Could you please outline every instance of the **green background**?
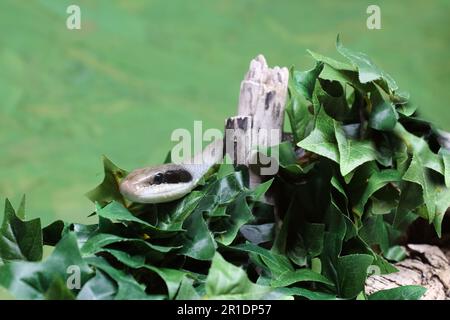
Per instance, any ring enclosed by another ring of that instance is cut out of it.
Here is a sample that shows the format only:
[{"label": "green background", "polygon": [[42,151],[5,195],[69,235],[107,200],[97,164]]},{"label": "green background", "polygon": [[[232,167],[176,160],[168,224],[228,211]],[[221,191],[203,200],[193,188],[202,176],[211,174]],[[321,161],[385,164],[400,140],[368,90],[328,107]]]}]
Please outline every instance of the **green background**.
[{"label": "green background", "polygon": [[[225,118],[235,114],[240,83],[251,59],[259,53],[264,53],[270,65],[295,65],[301,69],[309,69],[314,63],[306,52],[308,48],[324,54],[336,56],[334,45],[337,33],[341,33],[344,45],[367,53],[396,79],[402,89],[409,91],[425,116],[450,131],[448,104],[450,100],[449,22],[450,1],[272,1],[162,1],[0,0],[0,198],[10,197],[16,204],[23,193],[27,195],[29,217],[41,217],[44,225],[56,218],[84,222],[94,207],[83,195],[102,180],[101,154],[105,154],[120,166],[128,169],[162,162],[171,145],[170,134],[176,128],[192,129],[194,120],[203,120],[205,128],[222,128]],[[66,9],[69,4],[80,4],[82,15],[82,31],[71,31],[66,28]],[[368,4],[378,4],[381,8],[383,30],[367,30],[366,25]]]}]

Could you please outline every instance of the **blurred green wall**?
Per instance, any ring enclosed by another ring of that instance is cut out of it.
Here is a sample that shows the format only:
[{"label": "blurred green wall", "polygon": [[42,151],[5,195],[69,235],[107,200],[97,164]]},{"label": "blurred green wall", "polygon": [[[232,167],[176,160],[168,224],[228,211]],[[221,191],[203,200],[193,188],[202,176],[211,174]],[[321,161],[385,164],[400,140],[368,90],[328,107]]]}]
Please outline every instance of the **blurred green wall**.
[{"label": "blurred green wall", "polygon": [[[314,64],[306,53],[306,49],[336,56],[334,45],[336,34],[341,33],[345,45],[367,53],[396,79],[402,89],[409,91],[425,116],[450,131],[448,104],[450,100],[449,22],[450,1],[270,1],[189,1],[0,0],[0,201],[9,196],[16,204],[23,193],[27,193],[29,217],[41,216],[45,224],[56,218],[86,222],[93,205],[82,195],[102,179],[101,154],[105,155],[126,169],[162,162],[170,146],[170,134],[176,127],[192,128],[193,120],[203,120],[205,127],[223,127],[224,118],[235,113],[240,82],[252,57],[263,52],[271,64],[309,68]],[[82,31],[69,31],[66,27],[66,9],[69,4],[79,4],[82,11]],[[366,9],[369,4],[380,4],[382,16],[382,30],[367,30],[366,25]]]}]

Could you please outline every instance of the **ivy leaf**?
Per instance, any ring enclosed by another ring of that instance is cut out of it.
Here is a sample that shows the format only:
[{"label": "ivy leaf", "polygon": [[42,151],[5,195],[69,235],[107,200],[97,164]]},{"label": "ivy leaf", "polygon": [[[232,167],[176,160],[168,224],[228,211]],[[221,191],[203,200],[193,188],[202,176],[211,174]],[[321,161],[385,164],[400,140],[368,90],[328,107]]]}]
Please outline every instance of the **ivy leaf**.
[{"label": "ivy leaf", "polygon": [[437,194],[436,186],[431,178],[429,173],[426,168],[422,158],[418,154],[414,154],[411,162],[409,167],[403,177],[404,180],[419,184],[421,186],[423,194],[423,198],[428,211],[428,218],[431,223],[434,219],[436,210]]},{"label": "ivy leaf", "polygon": [[267,223],[265,224],[261,224],[257,225],[247,224],[243,225],[240,229],[240,233],[243,235],[245,239],[256,245],[268,242],[274,239],[274,231],[275,223]]},{"label": "ivy leaf", "polygon": [[291,79],[293,83],[293,86],[297,92],[303,96],[310,101],[312,101],[312,97],[316,81],[323,68],[324,64],[318,61],[313,69],[301,72],[299,71],[291,71]]},{"label": "ivy leaf", "polygon": [[200,300],[200,296],[197,292],[193,286],[193,280],[186,277],[184,277],[182,281],[176,297],[176,300]]},{"label": "ivy leaf", "polygon": [[426,288],[420,286],[408,285],[398,287],[390,289],[381,290],[369,295],[368,299],[371,300],[418,300],[426,293]]},{"label": "ivy leaf", "polygon": [[399,246],[398,245],[390,247],[388,251],[384,253],[385,258],[391,261],[393,261],[398,262],[403,260],[407,257],[407,253],[405,248],[403,246]]},{"label": "ivy leaf", "polygon": [[81,251],[84,256],[92,255],[101,251],[107,246],[114,244],[122,243],[126,243],[131,246],[135,249],[142,248],[138,250],[144,254],[149,255],[154,252],[167,253],[175,248],[175,247],[156,245],[142,239],[131,238],[127,238],[111,234],[99,233],[89,238],[84,244],[81,248]]},{"label": "ivy leaf", "polygon": [[158,207],[158,220],[156,226],[158,229],[168,231],[183,231],[182,225],[188,216],[194,211],[205,196],[203,192],[199,191],[193,191],[184,197],[180,200],[167,203],[159,204]]},{"label": "ivy leaf", "polygon": [[443,148],[441,148],[439,152],[442,156],[444,165],[444,172],[445,184],[447,188],[450,188],[450,151]]},{"label": "ivy leaf", "polygon": [[359,79],[361,83],[365,83],[373,81],[378,80],[382,81],[382,84],[386,83],[389,90],[394,91],[398,89],[397,85],[393,78],[378,67],[372,61],[366,54],[360,52],[356,52],[346,48],[341,43],[339,35],[337,36],[336,46],[339,53],[350,61],[358,70],[359,75]]},{"label": "ivy leaf", "polygon": [[332,282],[322,275],[311,270],[306,268],[304,269],[300,269],[293,271],[287,271],[281,274],[276,278],[271,281],[271,287],[286,287],[295,283],[308,281],[322,283],[333,286],[333,282]]},{"label": "ivy leaf", "polygon": [[382,215],[371,215],[364,218],[362,227],[359,231],[359,236],[367,243],[371,246],[375,245],[379,245],[381,252],[386,252],[389,247],[389,239],[387,229]]},{"label": "ivy leaf", "polygon": [[401,180],[401,176],[397,170],[391,169],[384,169],[386,170],[377,171],[373,172],[367,180],[362,179],[361,183],[352,182],[352,190],[356,191],[352,195],[353,204],[353,211],[360,216],[363,214],[365,205],[369,199],[375,192],[379,190],[385,186],[389,183],[393,182],[397,182]]},{"label": "ivy leaf", "polygon": [[217,245],[210,230],[209,230],[202,214],[202,211],[197,209],[194,213],[189,216],[184,222],[183,227],[186,231],[179,236],[180,242],[183,246],[178,252],[179,254],[183,254],[198,260],[211,260],[215,254]]},{"label": "ivy leaf", "polygon": [[35,219],[27,221],[24,221],[24,197],[17,215],[9,200],[5,200],[4,218],[0,230],[0,261],[22,260],[31,261],[39,261],[42,257],[42,250],[43,242],[40,219]]},{"label": "ivy leaf", "polygon": [[89,280],[85,284],[80,291],[77,296],[77,300],[113,300],[117,292],[117,286],[112,279],[103,272],[101,270],[97,270],[95,276]]},{"label": "ivy leaf", "polygon": [[[148,295],[145,292],[145,286],[140,284],[129,274],[127,274],[122,271],[111,266],[105,259],[98,257],[90,257],[85,259],[89,264],[101,270],[105,273],[115,281],[118,289],[114,299],[119,300],[123,299],[132,300],[136,300],[149,299]],[[110,287],[106,287],[106,288],[110,293]]]},{"label": "ivy leaf", "polygon": [[342,125],[335,121],[334,122],[334,128],[336,140],[338,145],[339,155],[339,161],[341,174],[344,176],[348,174],[356,168],[366,162],[376,159],[376,151],[374,146],[372,142],[367,140],[355,140],[347,137],[343,128]]},{"label": "ivy leaf", "polygon": [[299,147],[327,158],[339,163],[339,152],[336,139],[334,132],[334,128],[333,119],[328,116],[321,111],[317,117],[315,127],[313,131],[304,139],[297,144]]},{"label": "ivy leaf", "polygon": [[[41,262],[15,261],[7,263],[0,267],[0,285],[6,288],[18,299],[44,299],[49,289],[57,278],[64,279],[68,278],[68,268],[75,265],[77,268],[81,286],[92,276],[92,271],[86,262],[81,256],[74,233],[67,233],[57,245],[50,256],[45,261]],[[65,292],[60,292],[65,295]]]},{"label": "ivy leaf", "polygon": [[288,295],[297,296],[309,299],[310,300],[337,300],[336,295],[328,293],[320,292],[298,287],[283,287],[276,290],[279,292]]},{"label": "ivy leaf", "polygon": [[246,243],[244,244],[240,244],[229,248],[247,252],[253,254],[255,254],[260,257],[263,263],[266,267],[272,274],[274,278],[286,272],[290,271],[294,271],[294,269],[288,258],[285,256],[250,243]]},{"label": "ivy leaf", "polygon": [[113,201],[117,201],[125,205],[127,204],[127,200],[121,195],[119,188],[119,184],[122,179],[127,175],[126,171],[118,167],[106,157],[103,155],[104,179],[102,183],[92,190],[85,195],[93,202],[99,203],[102,207]]},{"label": "ivy leaf", "polygon": [[169,299],[173,299],[177,292],[183,279],[187,273],[183,271],[174,269],[157,267],[145,263],[145,258],[142,256],[132,256],[124,251],[109,249],[104,249],[101,251],[110,253],[114,257],[119,261],[129,267],[135,269],[139,269],[143,268],[151,271],[158,275],[164,282],[166,285]]},{"label": "ivy leaf", "polygon": [[46,300],[75,300],[75,296],[68,288],[66,282],[61,279],[60,277],[56,277],[51,283],[44,295]]},{"label": "ivy leaf", "polygon": [[112,200],[112,202],[103,207],[104,208],[97,207],[97,214],[101,217],[105,218],[113,222],[117,222],[118,221],[124,223],[134,222],[148,228],[153,229],[157,229],[147,222],[136,217],[127,209],[120,203]]},{"label": "ivy leaf", "polygon": [[439,237],[441,237],[441,228],[443,219],[446,214],[447,210],[450,206],[450,189],[448,188],[439,188],[437,192],[436,212],[435,215],[433,222],[436,231]]},{"label": "ivy leaf", "polygon": [[369,126],[374,129],[384,131],[389,131],[393,130],[397,122],[398,117],[394,105],[390,102],[384,100],[377,90],[376,92],[372,93],[370,97],[372,108],[369,119]]},{"label": "ivy leaf", "polygon": [[346,93],[343,87],[340,82],[336,81],[330,81],[321,79],[316,87],[316,93],[317,97],[327,114],[333,118],[340,121],[346,121],[349,117],[350,109],[346,97]]},{"label": "ivy leaf", "polygon": [[338,289],[341,297],[346,298],[355,298],[358,294],[364,290],[365,281],[367,277],[367,271],[369,267],[373,261],[373,257],[369,255],[363,254],[353,254],[339,257],[337,263],[338,285]]},{"label": "ivy leaf", "polygon": [[222,232],[216,236],[216,241],[224,245],[230,245],[233,241],[242,226],[251,220],[253,216],[249,207],[247,203],[245,195],[242,195],[236,200],[232,203],[226,208],[226,214],[229,216],[224,218],[219,221]]},{"label": "ivy leaf", "polygon": [[315,52],[311,50],[307,50],[307,51],[315,60],[319,62],[323,62],[329,65],[333,68],[337,70],[357,71],[356,67],[350,64],[345,62],[341,62],[331,58],[325,56]]},{"label": "ivy leaf", "polygon": [[244,270],[229,263],[217,252],[214,256],[205,284],[206,288],[206,294],[205,298],[209,299],[240,300],[273,299],[288,299],[292,297],[277,293],[275,290],[268,286],[262,286],[251,282]]}]

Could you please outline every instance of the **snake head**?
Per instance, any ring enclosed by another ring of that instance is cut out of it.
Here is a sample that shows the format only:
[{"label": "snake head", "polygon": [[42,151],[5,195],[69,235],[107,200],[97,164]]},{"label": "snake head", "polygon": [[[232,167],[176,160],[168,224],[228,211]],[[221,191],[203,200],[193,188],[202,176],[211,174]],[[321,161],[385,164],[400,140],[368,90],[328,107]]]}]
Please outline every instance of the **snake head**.
[{"label": "snake head", "polygon": [[195,184],[192,173],[187,165],[166,164],[159,166],[137,169],[128,174],[120,183],[120,191],[123,196],[129,200],[138,203],[157,203],[166,202],[178,199],[190,192]]}]

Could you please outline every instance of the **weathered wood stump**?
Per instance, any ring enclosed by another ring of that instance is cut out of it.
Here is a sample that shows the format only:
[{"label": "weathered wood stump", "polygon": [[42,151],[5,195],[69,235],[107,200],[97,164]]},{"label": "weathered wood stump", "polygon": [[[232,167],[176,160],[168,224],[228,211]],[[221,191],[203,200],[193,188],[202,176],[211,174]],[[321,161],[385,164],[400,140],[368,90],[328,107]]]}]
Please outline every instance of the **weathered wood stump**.
[{"label": "weathered wood stump", "polygon": [[[269,68],[263,55],[259,55],[250,62],[250,66],[248,71],[241,83],[238,108],[238,115],[230,118],[226,120],[225,131],[225,144],[227,153],[231,156],[235,164],[245,165],[251,167],[250,176],[250,188],[260,184],[265,173],[264,166],[253,166],[257,159],[251,154],[256,150],[258,146],[268,147],[277,145],[281,142],[285,107],[287,100],[287,93],[289,73],[286,67],[279,67]],[[266,161],[259,159],[262,165],[267,165]]]}]

